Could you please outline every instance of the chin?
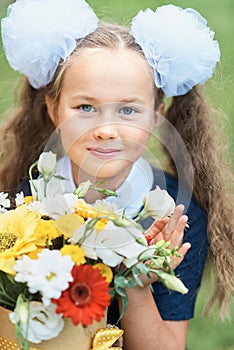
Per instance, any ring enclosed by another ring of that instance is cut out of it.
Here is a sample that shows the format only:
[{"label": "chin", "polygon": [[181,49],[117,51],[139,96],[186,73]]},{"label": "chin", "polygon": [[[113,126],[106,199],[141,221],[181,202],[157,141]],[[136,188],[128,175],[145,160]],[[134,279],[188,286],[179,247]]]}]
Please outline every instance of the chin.
[{"label": "chin", "polygon": [[115,178],[113,177],[121,178],[121,180],[125,178],[129,171],[128,168],[129,170],[130,163],[122,165],[114,164],[114,166],[112,162],[112,164],[107,164],[102,166],[97,169],[92,169],[89,173],[96,178],[102,179]]},{"label": "chin", "polygon": [[116,171],[112,168],[113,169],[106,169],[96,170],[96,172],[91,172],[90,175],[94,176],[96,178],[106,179],[111,178],[117,176],[119,176],[121,172],[120,171]]}]

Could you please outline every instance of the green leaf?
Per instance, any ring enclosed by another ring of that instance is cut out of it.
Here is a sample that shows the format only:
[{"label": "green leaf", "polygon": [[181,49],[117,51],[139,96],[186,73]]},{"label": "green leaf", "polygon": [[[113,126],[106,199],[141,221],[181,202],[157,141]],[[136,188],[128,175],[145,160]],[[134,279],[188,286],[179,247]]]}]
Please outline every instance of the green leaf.
[{"label": "green leaf", "polygon": [[149,269],[144,263],[139,263],[136,265],[138,270],[139,270],[140,273],[144,274],[148,274],[150,270]]},{"label": "green leaf", "polygon": [[9,308],[11,310],[13,310],[16,304],[17,299],[19,294],[26,294],[27,292],[27,288],[24,283],[20,283],[15,281],[13,276],[9,275],[2,271],[0,271],[0,304],[1,306]]},{"label": "green leaf", "polygon": [[124,315],[127,309],[128,305],[128,300],[127,295],[124,297],[122,297],[122,311],[120,316],[117,322],[118,324]]},{"label": "green leaf", "polygon": [[114,282],[116,286],[117,287],[126,288],[127,284],[128,286],[128,281],[125,277],[121,276],[115,276]]},{"label": "green leaf", "polygon": [[122,297],[126,297],[126,293],[125,288],[122,288],[118,286],[115,286],[116,293]]},{"label": "green leaf", "polygon": [[134,280],[135,278],[136,283],[142,287],[144,286],[140,278],[139,277],[140,271],[138,269],[137,265],[135,265],[132,270],[133,276]]},{"label": "green leaf", "polygon": [[60,175],[54,175],[53,177],[57,178],[55,179],[64,180],[68,180],[68,179]]},{"label": "green leaf", "polygon": [[130,279],[128,281],[128,286],[129,288],[133,288],[138,284],[134,281],[136,280]]}]

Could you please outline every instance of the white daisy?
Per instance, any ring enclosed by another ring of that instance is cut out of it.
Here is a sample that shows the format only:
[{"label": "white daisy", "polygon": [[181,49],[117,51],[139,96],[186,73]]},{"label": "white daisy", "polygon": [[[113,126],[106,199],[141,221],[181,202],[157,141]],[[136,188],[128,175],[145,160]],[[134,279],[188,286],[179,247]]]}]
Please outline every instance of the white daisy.
[{"label": "white daisy", "polygon": [[22,190],[21,192],[16,194],[15,203],[16,201],[16,206],[18,206],[24,204],[24,194]]},{"label": "white daisy", "polygon": [[39,211],[37,212],[41,215],[48,215],[48,213],[45,206],[41,201],[36,201],[36,200],[34,201],[29,203],[28,206],[29,211]]},{"label": "white daisy", "polygon": [[[60,297],[62,291],[68,288],[69,283],[73,280],[71,273],[72,268],[74,264],[69,256],[62,256],[59,250],[51,250],[45,249],[38,254],[38,260],[33,260],[29,258],[25,256],[18,260],[15,266],[15,270],[17,273],[15,279],[19,282],[27,282],[28,287],[30,292],[33,293],[40,292],[42,296],[42,301],[47,307],[50,303],[51,297],[56,299]],[[27,265],[28,259],[32,260],[29,262],[27,270]]]},{"label": "white daisy", "polygon": [[0,192],[0,213],[4,213],[6,210],[6,208],[10,208],[10,200],[6,197],[8,197],[8,194],[3,192]]}]

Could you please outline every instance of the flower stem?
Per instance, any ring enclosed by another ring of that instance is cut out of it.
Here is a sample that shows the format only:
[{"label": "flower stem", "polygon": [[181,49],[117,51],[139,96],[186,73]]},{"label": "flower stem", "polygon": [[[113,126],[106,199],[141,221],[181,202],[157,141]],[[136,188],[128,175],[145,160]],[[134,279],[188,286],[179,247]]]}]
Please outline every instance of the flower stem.
[{"label": "flower stem", "polygon": [[48,181],[45,180],[45,178],[43,178],[44,182],[44,197],[46,197],[46,192]]},{"label": "flower stem", "polygon": [[[38,162],[37,160],[36,162],[35,162],[30,166],[29,171],[29,177],[33,186],[34,189],[37,195],[38,191],[34,183],[34,178],[33,180],[32,172],[33,168],[37,166]],[[38,199],[37,197],[36,199]]]}]

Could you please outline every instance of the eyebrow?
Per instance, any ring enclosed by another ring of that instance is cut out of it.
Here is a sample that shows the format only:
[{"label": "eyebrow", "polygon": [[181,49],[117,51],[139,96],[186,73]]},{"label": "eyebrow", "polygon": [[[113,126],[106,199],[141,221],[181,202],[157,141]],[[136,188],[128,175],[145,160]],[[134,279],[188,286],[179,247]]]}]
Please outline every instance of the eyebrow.
[{"label": "eyebrow", "polygon": [[[128,98],[124,98],[118,101],[118,103],[137,103],[144,104],[144,100],[141,97],[137,96],[132,96]],[[92,103],[95,103],[97,101],[96,98],[93,97],[85,94],[79,94],[72,96],[71,99],[74,100],[80,99],[88,101]],[[117,101],[113,101],[111,102],[115,102]]]},{"label": "eyebrow", "polygon": [[144,103],[144,100],[138,96],[133,96],[130,98],[126,98],[120,101],[120,102],[129,103],[133,103],[131,102],[138,103]]},{"label": "eyebrow", "polygon": [[94,100],[96,99],[91,96],[83,94],[79,94],[71,96],[71,99],[74,100],[80,99],[87,100],[91,102],[96,101]]}]

